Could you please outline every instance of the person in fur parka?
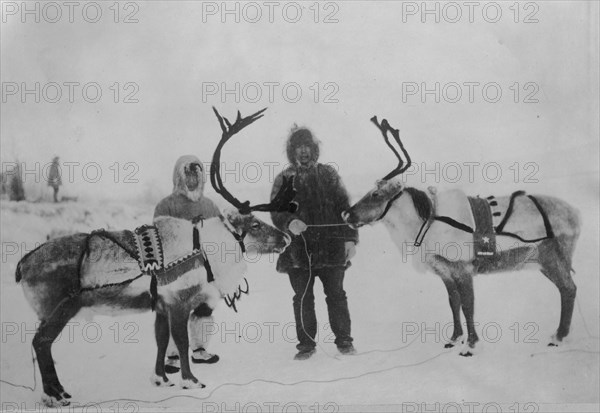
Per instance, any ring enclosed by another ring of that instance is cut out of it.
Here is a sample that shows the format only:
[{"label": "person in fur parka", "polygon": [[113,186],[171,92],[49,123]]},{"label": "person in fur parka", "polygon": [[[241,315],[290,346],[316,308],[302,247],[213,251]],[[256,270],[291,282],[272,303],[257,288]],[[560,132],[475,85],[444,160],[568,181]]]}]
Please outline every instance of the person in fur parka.
[{"label": "person in fur parka", "polygon": [[160,201],[155,208],[154,217],[161,216],[169,216],[184,219],[191,220],[201,214],[205,219],[218,216],[220,212],[213,201],[203,195],[205,183],[205,177],[202,165],[197,157],[193,155],[184,155],[177,160],[173,171],[173,189],[172,194]]},{"label": "person in fur parka", "polygon": [[[288,178],[294,176],[294,186],[297,192],[295,199],[299,206],[295,213],[271,213],[273,224],[281,230],[292,234],[292,243],[280,256],[277,262],[277,272],[288,273],[294,293],[293,304],[296,323],[296,331],[299,342],[295,359],[302,360],[309,358],[315,351],[315,338],[317,330],[317,322],[315,314],[313,289],[315,276],[320,278],[325,292],[330,324],[336,337],[335,342],[341,354],[354,354],[355,350],[352,343],[350,318],[346,294],[343,288],[343,280],[351,259],[355,253],[355,245],[358,241],[358,232],[345,224],[340,214],[350,206],[347,192],[335,168],[318,162],[320,152],[319,143],[308,128],[296,128],[291,131],[286,144],[286,151],[290,165],[276,177],[272,190],[271,197],[275,196],[282,184],[284,176]],[[342,224],[337,227],[330,224]]]},{"label": "person in fur parka", "polygon": [[[184,155],[177,160],[173,171],[173,189],[172,194],[161,200],[155,208],[154,217],[167,216],[189,220],[202,216],[205,219],[219,216],[220,212],[214,202],[203,195],[205,176],[201,161],[194,155]],[[209,336],[201,333],[206,330],[206,326],[215,322],[212,313],[213,309],[206,304],[202,304],[191,313],[188,323],[188,330],[190,338],[190,346],[192,350],[192,362],[197,363],[216,363],[220,356],[206,352]],[[179,370],[179,356],[172,337],[168,345],[166,369],[168,373],[173,373]]]}]

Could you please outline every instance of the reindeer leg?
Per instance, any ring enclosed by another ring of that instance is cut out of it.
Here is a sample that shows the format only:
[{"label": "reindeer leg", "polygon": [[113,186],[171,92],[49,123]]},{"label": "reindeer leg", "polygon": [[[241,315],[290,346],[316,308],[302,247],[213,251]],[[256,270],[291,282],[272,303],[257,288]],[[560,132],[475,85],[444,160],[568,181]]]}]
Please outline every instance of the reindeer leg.
[{"label": "reindeer leg", "polygon": [[466,320],[468,336],[465,350],[461,350],[460,355],[467,357],[472,356],[474,353],[475,346],[479,339],[475,330],[474,323],[474,302],[473,279],[472,273],[464,272],[455,277],[455,281],[459,292],[464,316]]},{"label": "reindeer leg", "polygon": [[197,378],[192,374],[189,359],[189,348],[188,327],[187,329],[189,313],[181,309],[172,309],[169,314],[169,319],[171,327],[171,333],[179,352],[182,380],[181,385],[183,389],[196,388],[203,388],[206,386],[199,382]]},{"label": "reindeer leg", "polygon": [[170,337],[169,326],[169,319],[167,314],[158,311],[156,312],[155,327],[155,336],[157,344],[157,355],[154,374],[151,378],[151,382],[156,386],[162,387],[163,386],[171,386],[175,385],[167,378],[165,371],[165,356]]},{"label": "reindeer leg", "polygon": [[32,344],[35,350],[42,379],[44,394],[42,398],[43,403],[49,407],[68,406],[70,402],[71,395],[66,392],[58,379],[54,363],[51,352],[51,347],[53,343],[70,319],[77,314],[81,307],[79,300],[71,298],[58,305],[48,318],[42,321],[33,339]]},{"label": "reindeer leg", "polygon": [[444,345],[444,348],[451,348],[455,346],[462,336],[463,332],[461,324],[460,312],[461,308],[461,297],[455,282],[451,277],[441,276],[447,290],[449,298],[449,302],[453,316],[453,325],[454,327],[452,335],[449,342]]},{"label": "reindeer leg", "polygon": [[557,241],[553,240],[550,242],[539,244],[539,262],[542,267],[541,271],[548,279],[554,283],[560,292],[561,300],[561,313],[559,326],[555,334],[553,335],[549,346],[556,346],[569,334],[577,288],[571,276],[570,269],[570,265],[565,262],[558,250],[560,247]]},{"label": "reindeer leg", "polygon": [[461,302],[461,297],[457,285],[452,276],[451,268],[448,262],[440,258],[435,258],[430,263],[431,267],[434,271],[443,281],[448,293],[449,301],[453,316],[453,325],[454,327],[452,336],[449,342],[444,345],[445,348],[451,348],[455,346],[462,336],[463,333],[460,316]]}]

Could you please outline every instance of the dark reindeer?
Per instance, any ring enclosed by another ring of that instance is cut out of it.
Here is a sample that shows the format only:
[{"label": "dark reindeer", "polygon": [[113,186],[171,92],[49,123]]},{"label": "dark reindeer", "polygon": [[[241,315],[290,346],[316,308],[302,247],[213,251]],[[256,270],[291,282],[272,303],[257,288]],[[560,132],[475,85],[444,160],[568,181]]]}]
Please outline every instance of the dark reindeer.
[{"label": "dark reindeer", "polygon": [[[241,212],[235,211],[219,217],[192,222],[170,217],[158,217],[154,223],[160,246],[148,239],[143,242],[165,261],[163,269],[155,262],[141,264],[143,259],[137,251],[135,234],[130,231],[109,232],[103,230],[66,236],[48,241],[22,258],[17,265],[16,281],[21,282],[25,296],[41,321],[33,341],[43,385],[43,402],[48,406],[64,406],[69,404],[71,395],[65,391],[58,378],[51,352],[52,345],[67,323],[83,308],[98,310],[108,308],[110,313],[156,311],[155,334],[158,348],[155,368],[151,380],[156,385],[171,385],[164,371],[165,354],[170,332],[177,346],[181,361],[182,388],[205,387],[193,375],[189,366],[187,321],[191,311],[203,302],[212,307],[222,298],[235,296],[246,269],[246,262],[241,256],[248,248],[258,253],[280,253],[290,244],[289,236],[249,214],[250,210],[280,210],[296,207],[291,201],[295,193],[290,181],[273,203],[252,207],[247,203],[240,203]],[[262,111],[245,118],[239,115],[234,125],[218,115],[224,133],[215,154],[218,165],[220,149],[229,138],[262,116]],[[207,255],[201,246],[207,243],[224,247],[228,252],[237,249],[241,252],[237,258],[222,260],[220,254]],[[217,168],[211,168],[211,182],[221,183]],[[221,184],[219,191],[228,194]]]},{"label": "dark reindeer", "polygon": [[[460,354],[464,356],[473,356],[478,338],[474,325],[474,303],[473,278],[474,274],[520,270],[527,263],[536,263],[545,276],[557,286],[561,299],[561,313],[559,326],[548,345],[558,345],[569,332],[576,293],[576,287],[571,276],[573,252],[580,232],[580,220],[578,211],[563,200],[549,196],[527,195],[521,190],[509,196],[481,198],[468,198],[459,189],[437,193],[434,187],[424,191],[405,186],[400,179],[393,179],[408,169],[412,162],[400,139],[398,130],[391,127],[385,118],[380,124],[375,116],[371,120],[381,132],[385,141],[398,159],[398,166],[377,183],[362,199],[342,214],[345,221],[355,227],[382,221],[389,231],[394,242],[403,254],[412,255],[415,266],[420,269],[429,269],[442,278],[448,292],[454,327],[452,337],[445,347],[454,347],[463,335],[460,316],[461,307],[465,317],[468,335],[467,341]],[[391,143],[390,134],[398,148]]]}]

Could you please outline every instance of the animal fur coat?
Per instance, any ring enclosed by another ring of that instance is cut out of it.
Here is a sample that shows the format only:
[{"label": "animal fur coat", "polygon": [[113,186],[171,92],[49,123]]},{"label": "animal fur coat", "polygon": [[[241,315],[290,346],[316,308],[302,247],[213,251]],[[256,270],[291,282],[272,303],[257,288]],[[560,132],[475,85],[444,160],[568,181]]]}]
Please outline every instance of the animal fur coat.
[{"label": "animal fur coat", "polygon": [[[276,227],[292,236],[292,243],[280,256],[277,263],[277,272],[287,273],[292,268],[298,268],[309,269],[309,263],[302,237],[289,234],[288,225],[294,219],[299,219],[308,225],[323,224],[344,224],[340,214],[349,207],[349,197],[338,173],[332,166],[316,162],[319,152],[315,142],[316,148],[312,150],[313,160],[308,167],[298,165],[290,158],[291,165],[277,176],[272,189],[271,198],[276,195],[283,182],[283,176],[289,177],[295,176],[294,185],[297,192],[295,200],[299,204],[298,209],[295,213],[271,213],[272,221]],[[345,248],[345,242],[349,241],[358,242],[358,232],[346,225],[327,227],[310,227],[302,234],[306,240],[308,252],[311,256],[312,269],[346,265]],[[288,158],[294,155],[288,143]]]}]

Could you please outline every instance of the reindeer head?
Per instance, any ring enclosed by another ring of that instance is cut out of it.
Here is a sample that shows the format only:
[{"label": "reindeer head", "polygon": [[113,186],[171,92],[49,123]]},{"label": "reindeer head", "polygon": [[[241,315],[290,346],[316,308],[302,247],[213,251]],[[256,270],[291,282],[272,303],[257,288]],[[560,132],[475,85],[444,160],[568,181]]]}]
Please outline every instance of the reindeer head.
[{"label": "reindeer head", "polygon": [[386,214],[394,201],[404,194],[404,186],[399,180],[378,180],[374,188],[365,195],[355,204],[347,210],[342,213],[343,220],[355,229],[366,224],[371,224],[383,218]]},{"label": "reindeer head", "polygon": [[[375,115],[371,120],[378,128],[381,132],[386,143],[393,152],[398,160],[398,165],[389,173],[380,180],[377,181],[375,188],[370,191],[360,200],[350,208],[342,213],[342,218],[350,225],[354,227],[359,227],[366,224],[371,224],[383,218],[387,214],[393,203],[403,195],[405,188],[403,184],[398,180],[391,179],[401,174],[409,168],[411,164],[411,159],[404,147],[399,136],[399,130],[392,128],[385,118],[379,124]],[[389,132],[399,148],[400,152],[391,143],[388,134]],[[401,152],[406,160],[406,162],[400,154]]]},{"label": "reindeer head", "polygon": [[296,212],[297,203],[293,202],[296,192],[293,187],[293,179],[285,180],[279,192],[270,203],[251,206],[249,201],[241,202],[228,191],[223,184],[219,170],[221,150],[227,141],[235,134],[244,128],[262,117],[266,108],[247,117],[243,118],[238,110],[236,121],[232,124],[219,114],[217,110],[213,108],[223,132],[221,139],[215,150],[212,161],[210,171],[211,184],[215,190],[238,210],[226,212],[226,220],[233,234],[237,234],[238,239],[244,244],[244,248],[260,253],[283,252],[290,242],[290,237],[285,233],[255,217],[251,212],[256,211]]},{"label": "reindeer head", "polygon": [[280,253],[284,251],[291,242],[290,236],[274,227],[257,218],[252,214],[242,214],[235,210],[229,210],[225,212],[225,219],[231,226],[229,230],[238,235],[240,241],[244,243],[245,250],[254,253]]}]

